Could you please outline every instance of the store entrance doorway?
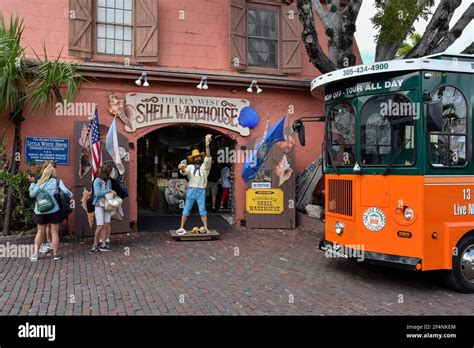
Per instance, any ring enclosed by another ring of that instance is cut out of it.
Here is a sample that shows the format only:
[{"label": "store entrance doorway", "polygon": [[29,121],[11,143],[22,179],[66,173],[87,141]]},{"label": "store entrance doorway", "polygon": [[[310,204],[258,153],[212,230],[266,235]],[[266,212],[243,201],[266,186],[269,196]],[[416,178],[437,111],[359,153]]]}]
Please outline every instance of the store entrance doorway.
[{"label": "store entrance doorway", "polygon": [[[208,215],[209,227],[219,230],[232,228],[234,212],[234,195],[233,184],[234,168],[232,163],[226,163],[224,154],[235,148],[235,141],[229,137],[211,128],[187,125],[185,126],[170,126],[158,129],[149,133],[138,140],[138,181],[137,185],[138,201],[138,227],[140,231],[166,231],[179,228],[179,223],[186,196],[188,182],[187,178],[179,173],[178,166],[182,160],[186,160],[194,148],[205,152],[204,139],[207,133],[212,135],[212,140],[210,148],[213,161],[208,179],[208,183],[206,199],[206,208]],[[189,229],[195,226],[202,226],[196,203],[185,227]],[[223,185],[222,176],[223,170],[230,173],[229,183],[231,187],[226,190],[223,186],[228,186],[225,181]],[[223,195],[225,199],[221,208],[221,202]]]}]

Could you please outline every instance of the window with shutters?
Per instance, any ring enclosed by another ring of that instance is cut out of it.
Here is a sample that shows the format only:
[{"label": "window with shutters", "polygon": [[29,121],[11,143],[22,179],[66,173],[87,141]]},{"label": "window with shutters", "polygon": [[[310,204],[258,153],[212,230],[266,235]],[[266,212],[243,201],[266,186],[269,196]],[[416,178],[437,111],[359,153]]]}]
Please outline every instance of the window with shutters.
[{"label": "window with shutters", "polygon": [[125,56],[132,63],[156,63],[158,59],[158,0],[69,0],[69,55],[99,61],[122,62]]},{"label": "window with shutters", "polygon": [[132,15],[132,0],[97,0],[97,6],[96,31],[97,35],[96,42],[96,51],[99,53],[132,56],[132,34],[133,30]]},{"label": "window with shutters", "polygon": [[229,31],[230,63],[232,68],[242,71],[275,74],[299,73],[301,69],[301,36],[302,28],[297,15],[296,2],[289,4],[285,1],[245,0],[230,0],[230,22]]},{"label": "window with shutters", "polygon": [[248,62],[249,66],[254,66],[278,68],[278,54],[279,48],[278,21],[279,15],[278,11],[275,11],[252,8],[248,10]]}]

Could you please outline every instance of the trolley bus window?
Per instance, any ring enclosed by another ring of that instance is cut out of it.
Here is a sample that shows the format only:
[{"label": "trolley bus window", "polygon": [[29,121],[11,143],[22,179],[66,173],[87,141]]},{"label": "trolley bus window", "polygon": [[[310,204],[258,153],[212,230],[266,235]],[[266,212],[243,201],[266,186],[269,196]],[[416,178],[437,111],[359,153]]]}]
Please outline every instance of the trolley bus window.
[{"label": "trolley bus window", "polygon": [[356,127],[355,111],[351,104],[346,102],[335,105],[331,108],[329,112],[330,127],[329,132],[330,139],[329,141],[330,145],[327,151],[331,151],[330,156],[333,159],[336,166],[353,165],[355,162]]},{"label": "trolley bus window", "polygon": [[442,86],[433,93],[433,101],[437,102],[441,102],[443,115],[442,130],[439,132],[429,132],[430,146],[430,156],[431,164],[436,167],[464,167],[467,163],[466,149],[467,135],[467,104],[465,99],[460,90],[452,86]]},{"label": "trolley bus window", "polygon": [[388,95],[377,96],[370,99],[365,103],[361,111],[361,161],[363,165],[383,165],[410,166],[414,164],[415,160],[415,153],[414,149],[415,139],[414,124],[418,110],[416,104],[411,102],[407,97],[399,94],[392,94]]}]

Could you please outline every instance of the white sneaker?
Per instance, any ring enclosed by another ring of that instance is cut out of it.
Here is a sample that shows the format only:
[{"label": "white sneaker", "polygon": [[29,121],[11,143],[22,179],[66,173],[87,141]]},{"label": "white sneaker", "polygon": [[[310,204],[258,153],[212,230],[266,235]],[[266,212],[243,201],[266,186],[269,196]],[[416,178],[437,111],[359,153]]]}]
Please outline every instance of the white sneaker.
[{"label": "white sneaker", "polygon": [[32,255],[30,259],[32,262],[36,262],[38,259],[38,255]]},{"label": "white sneaker", "polygon": [[52,250],[53,249],[52,244],[51,242],[47,242],[47,243],[41,245],[40,249],[39,250],[40,253],[44,253],[46,254]]}]

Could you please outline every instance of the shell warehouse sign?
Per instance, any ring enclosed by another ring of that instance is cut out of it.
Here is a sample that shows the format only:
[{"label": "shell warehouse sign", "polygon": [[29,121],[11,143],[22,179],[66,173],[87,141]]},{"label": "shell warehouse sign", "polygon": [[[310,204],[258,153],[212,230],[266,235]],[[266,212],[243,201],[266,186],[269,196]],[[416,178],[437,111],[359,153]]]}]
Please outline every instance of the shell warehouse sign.
[{"label": "shell warehouse sign", "polygon": [[125,125],[126,132],[134,132],[136,129],[160,124],[177,123],[191,123],[218,126],[224,128],[240,133],[241,136],[249,136],[249,128],[244,128],[238,124],[238,117],[242,108],[251,105],[248,100],[240,99],[178,95],[133,93],[128,93],[125,97],[125,104],[121,118]]},{"label": "shell warehouse sign", "polygon": [[246,209],[248,213],[253,214],[281,214],[284,210],[284,194],[283,190],[279,189],[248,189],[246,193]]}]

